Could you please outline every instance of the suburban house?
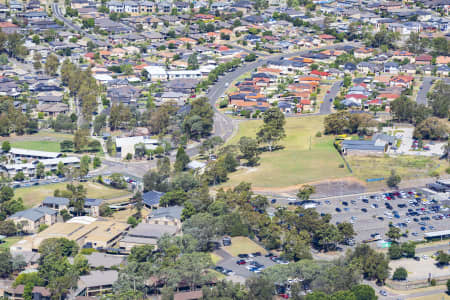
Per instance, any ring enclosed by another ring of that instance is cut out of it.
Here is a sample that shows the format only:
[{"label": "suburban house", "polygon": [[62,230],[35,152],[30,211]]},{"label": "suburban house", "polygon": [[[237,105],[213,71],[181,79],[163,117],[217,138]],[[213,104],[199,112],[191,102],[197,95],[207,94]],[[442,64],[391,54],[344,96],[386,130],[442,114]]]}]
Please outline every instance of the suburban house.
[{"label": "suburban house", "polygon": [[145,205],[150,208],[155,207],[159,205],[159,201],[160,199],[164,194],[163,192],[153,191],[148,191],[143,194],[143,199],[144,205]]},{"label": "suburban house", "polygon": [[92,217],[96,217],[100,216],[100,207],[103,201],[102,199],[98,199],[86,198],[84,202],[84,209],[87,214]]},{"label": "suburban house", "polygon": [[45,207],[53,209],[59,211],[66,209],[66,211],[69,207],[70,201],[68,198],[60,197],[54,197],[50,196],[45,198],[41,205],[41,207]]},{"label": "suburban house", "polygon": [[[22,300],[24,299],[25,287],[22,283],[21,285],[17,285],[14,289],[13,287],[7,289],[4,293],[4,297],[6,297],[6,299],[13,300]],[[47,288],[39,286],[34,286],[31,293],[31,299],[36,300],[50,300],[51,298],[51,291]]]},{"label": "suburban house", "polygon": [[160,207],[155,210],[151,211],[147,218],[147,224],[159,224],[166,225],[175,226],[181,229],[181,216],[183,208],[182,206],[172,206],[168,207]]},{"label": "suburban house", "polygon": [[118,271],[114,270],[100,271],[96,270],[91,272],[87,275],[80,276],[78,283],[78,289],[76,292],[76,296],[83,296],[92,297],[99,296],[113,292],[112,288],[114,283],[118,280]]},{"label": "suburban house", "polygon": [[31,208],[23,211],[17,212],[9,217],[7,218],[13,221],[16,225],[21,226],[23,231],[30,233],[34,233],[38,232],[40,224],[44,224],[50,226],[57,222],[57,211],[46,207],[38,207],[36,208]]},{"label": "suburban house", "polygon": [[129,253],[134,246],[148,245],[152,245],[157,247],[157,242],[159,238],[166,234],[170,235],[174,235],[180,232],[180,228],[176,226],[172,225],[159,224],[139,223],[136,227],[132,229],[120,240],[119,245],[121,249]]}]

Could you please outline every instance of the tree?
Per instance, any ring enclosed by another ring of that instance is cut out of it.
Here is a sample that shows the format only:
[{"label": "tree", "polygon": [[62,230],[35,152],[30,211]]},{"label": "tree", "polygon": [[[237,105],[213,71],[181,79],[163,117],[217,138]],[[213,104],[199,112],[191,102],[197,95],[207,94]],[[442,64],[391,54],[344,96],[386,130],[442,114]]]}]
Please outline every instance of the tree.
[{"label": "tree", "polygon": [[85,155],[81,157],[80,164],[80,175],[84,177],[88,175],[89,171],[89,167],[91,160],[89,156]]},{"label": "tree", "polygon": [[13,270],[12,257],[9,251],[9,249],[3,249],[5,250],[0,250],[0,278],[7,278],[11,274]]},{"label": "tree", "polygon": [[2,151],[5,152],[9,152],[11,148],[11,145],[9,141],[4,141],[2,144]]},{"label": "tree", "polygon": [[400,245],[396,243],[392,243],[388,251],[390,259],[393,260],[400,259],[403,255],[402,250]]},{"label": "tree", "polygon": [[192,216],[183,223],[183,227],[182,229],[184,234],[189,234],[197,238],[199,250],[204,251],[208,249],[207,245],[210,240],[215,236],[217,232],[216,223],[215,219],[210,214],[206,213],[199,213]]},{"label": "tree", "polygon": [[438,251],[438,255],[436,256],[436,260],[438,264],[438,265],[442,266],[444,265],[448,265],[450,261],[450,255],[446,253],[441,250],[442,251]]},{"label": "tree", "polygon": [[421,122],[421,123],[416,126],[414,133],[415,138],[436,140],[437,139],[443,139],[447,137],[449,131],[449,127],[446,122],[436,117],[431,117]]},{"label": "tree", "polygon": [[352,291],[356,298],[356,300],[376,300],[377,298],[375,291],[371,286],[363,284],[359,284],[352,287],[351,291]]},{"label": "tree", "polygon": [[33,61],[33,66],[35,70],[40,70],[42,68],[41,59],[42,61],[42,56],[39,52],[35,51],[33,57],[34,63]]},{"label": "tree", "polygon": [[415,252],[416,244],[412,242],[406,242],[401,245],[401,250],[402,248],[403,255],[409,258],[411,258],[415,256]]},{"label": "tree", "polygon": [[397,174],[396,174],[395,170],[391,170],[391,175],[388,177],[387,182],[387,186],[391,188],[394,188],[398,186],[398,185],[401,181],[401,177]]},{"label": "tree", "polygon": [[188,59],[188,70],[196,70],[200,67],[199,66],[197,58],[197,55],[195,52],[191,54]]},{"label": "tree", "polygon": [[310,185],[304,185],[303,187],[298,190],[297,197],[298,198],[305,201],[306,200],[308,200],[312,193],[313,194],[315,191],[315,187]]},{"label": "tree", "polygon": [[99,212],[100,216],[105,217],[111,217],[113,215],[114,211],[110,208],[108,204],[104,203],[100,205]]},{"label": "tree", "polygon": [[406,280],[408,274],[405,268],[401,267],[399,267],[394,271],[393,278],[395,280]]},{"label": "tree", "polygon": [[151,261],[152,255],[153,257],[154,246],[152,245],[143,245],[141,246],[134,246],[131,250],[129,257],[128,256],[128,261],[132,261],[140,263]]},{"label": "tree", "polygon": [[257,140],[253,139],[245,136],[240,138],[239,143],[239,148],[242,154],[242,158],[246,159],[247,161],[247,165],[250,166],[255,166],[257,163],[259,159],[258,155],[259,153]]},{"label": "tree", "polygon": [[180,146],[177,151],[176,158],[176,160],[174,166],[175,171],[180,172],[185,170],[187,166],[190,161],[189,157],[186,153],[183,147]]},{"label": "tree", "polygon": [[286,136],[284,129],[285,121],[285,117],[283,113],[277,108],[271,108],[263,114],[263,121],[264,123],[257,133],[258,141],[259,142],[267,143],[271,152],[278,142]]},{"label": "tree", "polygon": [[87,146],[88,142],[88,135],[89,135],[88,131],[83,129],[80,129],[75,132],[75,133],[73,141],[74,148],[76,152],[80,152],[83,148]]},{"label": "tree", "polygon": [[191,103],[191,111],[186,116],[183,123],[183,129],[189,138],[197,139],[199,138],[208,136],[211,132],[213,128],[213,120],[214,112],[209,102],[208,98],[202,97],[195,100]]},{"label": "tree", "polygon": [[356,233],[353,227],[353,224],[352,224],[348,222],[343,222],[338,224],[338,229],[342,235],[344,240],[347,241],[353,238],[356,234]]},{"label": "tree", "polygon": [[43,163],[41,162],[39,162],[36,167],[36,171],[35,172],[36,178],[44,178],[45,174],[45,167]]},{"label": "tree", "polygon": [[85,187],[81,184],[78,185],[68,184],[67,189],[70,193],[70,198],[69,196],[70,204],[74,209],[74,212],[78,215],[82,214],[84,211],[84,205],[87,193],[87,191]]},{"label": "tree", "polygon": [[47,57],[45,65],[45,70],[46,74],[51,75],[51,76],[55,75],[58,69],[59,65],[59,61],[56,55],[52,54],[51,54]]},{"label": "tree", "polygon": [[25,175],[24,175],[23,171],[20,171],[12,178],[16,181],[23,181],[25,179]]},{"label": "tree", "polygon": [[79,276],[89,274],[90,268],[89,263],[87,259],[84,255],[80,254],[77,254],[74,258],[73,264],[73,268],[77,271],[76,272]]},{"label": "tree", "polygon": [[11,220],[6,220],[4,221],[0,221],[0,235],[9,236],[15,235],[17,233],[17,229],[15,223]]},{"label": "tree", "polygon": [[101,165],[101,159],[97,156],[95,156],[93,160],[93,168],[95,169],[100,167]]},{"label": "tree", "polygon": [[448,55],[450,48],[450,42],[444,37],[437,37],[432,40],[432,46],[434,51],[436,55]]},{"label": "tree", "polygon": [[394,241],[394,242],[399,240],[401,236],[401,232],[400,229],[394,226],[390,226],[388,232],[387,231],[386,235],[390,240]]},{"label": "tree", "polygon": [[448,279],[446,283],[447,289],[447,294],[450,294],[450,279]]},{"label": "tree", "polygon": [[253,276],[255,277],[251,277],[246,280],[246,285],[249,291],[249,299],[271,300],[273,296],[274,285],[275,284],[268,279],[268,278],[261,276]]},{"label": "tree", "polygon": [[427,39],[425,38],[420,38],[420,37],[419,33],[413,32],[412,31],[406,43],[406,46],[408,50],[409,51],[416,54],[420,54],[424,52],[426,48],[427,44]]}]

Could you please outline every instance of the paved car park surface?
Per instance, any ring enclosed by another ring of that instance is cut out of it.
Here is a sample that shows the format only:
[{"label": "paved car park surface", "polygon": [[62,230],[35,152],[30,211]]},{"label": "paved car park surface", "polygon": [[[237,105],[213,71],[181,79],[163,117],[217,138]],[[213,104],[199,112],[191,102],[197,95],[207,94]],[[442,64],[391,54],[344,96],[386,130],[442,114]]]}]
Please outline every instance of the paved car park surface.
[{"label": "paved car park surface", "polygon": [[255,272],[250,272],[247,268],[250,264],[251,260],[263,265],[265,269],[266,268],[277,264],[269,258],[264,256],[248,257],[246,264],[238,265],[236,262],[242,259],[241,258],[232,256],[225,251],[219,249],[216,253],[224,258],[216,265],[222,267],[227,270],[231,270],[235,275],[240,276],[246,278],[250,277],[256,274]]},{"label": "paved car park surface", "polygon": [[[330,213],[332,216],[332,222],[338,223],[343,222],[352,222],[357,234],[355,241],[359,242],[370,239],[376,233],[380,234],[382,238],[386,238],[385,234],[388,230],[390,221],[394,225],[400,228],[402,232],[409,231],[408,237],[402,237],[402,240],[423,240],[424,233],[429,232],[444,230],[449,228],[449,221],[444,216],[450,214],[450,210],[443,208],[438,213],[430,209],[439,205],[432,200],[432,196],[420,190],[409,190],[410,194],[406,193],[402,196],[395,196],[388,200],[384,194],[376,194],[368,196],[352,197],[349,196],[344,199],[339,199],[331,201],[320,201],[320,205],[315,208],[321,213]],[[392,208],[391,210],[386,207],[387,202]],[[442,215],[442,219],[437,218]]]}]

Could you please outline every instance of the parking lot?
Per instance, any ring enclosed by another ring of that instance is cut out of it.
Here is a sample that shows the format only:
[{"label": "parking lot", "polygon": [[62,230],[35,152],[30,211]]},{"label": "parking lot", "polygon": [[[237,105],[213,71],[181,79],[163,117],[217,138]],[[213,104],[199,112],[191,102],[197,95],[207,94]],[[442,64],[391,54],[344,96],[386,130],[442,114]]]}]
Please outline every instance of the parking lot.
[{"label": "parking lot", "polygon": [[[254,262],[264,266],[260,271],[265,268],[278,264],[270,259],[270,258],[263,255],[245,258],[236,257],[232,256],[225,251],[219,249],[216,253],[224,258],[216,265],[223,268],[226,270],[231,270],[233,275],[240,276],[244,278],[248,278],[260,272],[259,271],[255,272],[251,272],[249,269]],[[245,260],[245,264],[238,265],[236,261]]]},{"label": "parking lot", "polygon": [[[437,202],[432,200],[432,195],[419,189],[403,191],[401,195],[389,197],[384,194],[376,194],[364,196],[345,196],[328,200],[319,200],[316,209],[320,213],[327,213],[332,214],[332,223],[352,222],[357,235],[354,241],[359,242],[371,239],[376,233],[380,234],[381,238],[386,238],[385,234],[388,230],[390,221],[394,225],[400,228],[402,232],[409,231],[408,236],[401,237],[401,241],[412,240],[423,240],[425,233],[449,229],[448,217],[450,219],[450,210],[440,207],[439,211],[430,208],[438,206]],[[292,206],[298,200],[292,199],[286,203],[278,202]],[[385,205],[390,204],[389,208]],[[443,219],[436,219],[439,217]]]}]

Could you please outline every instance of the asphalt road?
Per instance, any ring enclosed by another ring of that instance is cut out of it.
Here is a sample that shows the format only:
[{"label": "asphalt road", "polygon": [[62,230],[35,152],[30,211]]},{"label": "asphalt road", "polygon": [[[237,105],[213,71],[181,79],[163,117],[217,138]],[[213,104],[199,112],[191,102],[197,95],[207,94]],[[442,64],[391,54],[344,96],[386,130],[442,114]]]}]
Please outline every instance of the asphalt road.
[{"label": "asphalt road", "polygon": [[433,81],[439,80],[443,80],[445,83],[450,84],[450,78],[430,77],[424,77],[423,80],[422,85],[421,85],[416,97],[416,102],[419,104],[427,105],[427,94],[430,90],[432,85],[433,85]]},{"label": "asphalt road", "polygon": [[323,102],[320,107],[319,114],[323,115],[330,114],[333,103],[333,101],[339,92],[341,87],[342,81],[338,81],[333,84],[329,91],[324,97]]},{"label": "asphalt road", "polygon": [[427,94],[431,87],[433,83],[432,82],[433,78],[431,77],[424,77],[424,79],[422,85],[421,85],[416,97],[416,102],[419,104],[427,105]]},{"label": "asphalt road", "polygon": [[69,19],[65,18],[63,14],[61,12],[59,7],[57,3],[52,3],[52,8],[55,18],[63,22],[67,27],[76,31],[92,40],[92,42],[99,46],[100,46],[104,47],[108,45],[106,42],[100,40],[95,36],[86,32],[80,27],[79,26],[72,23]]}]

